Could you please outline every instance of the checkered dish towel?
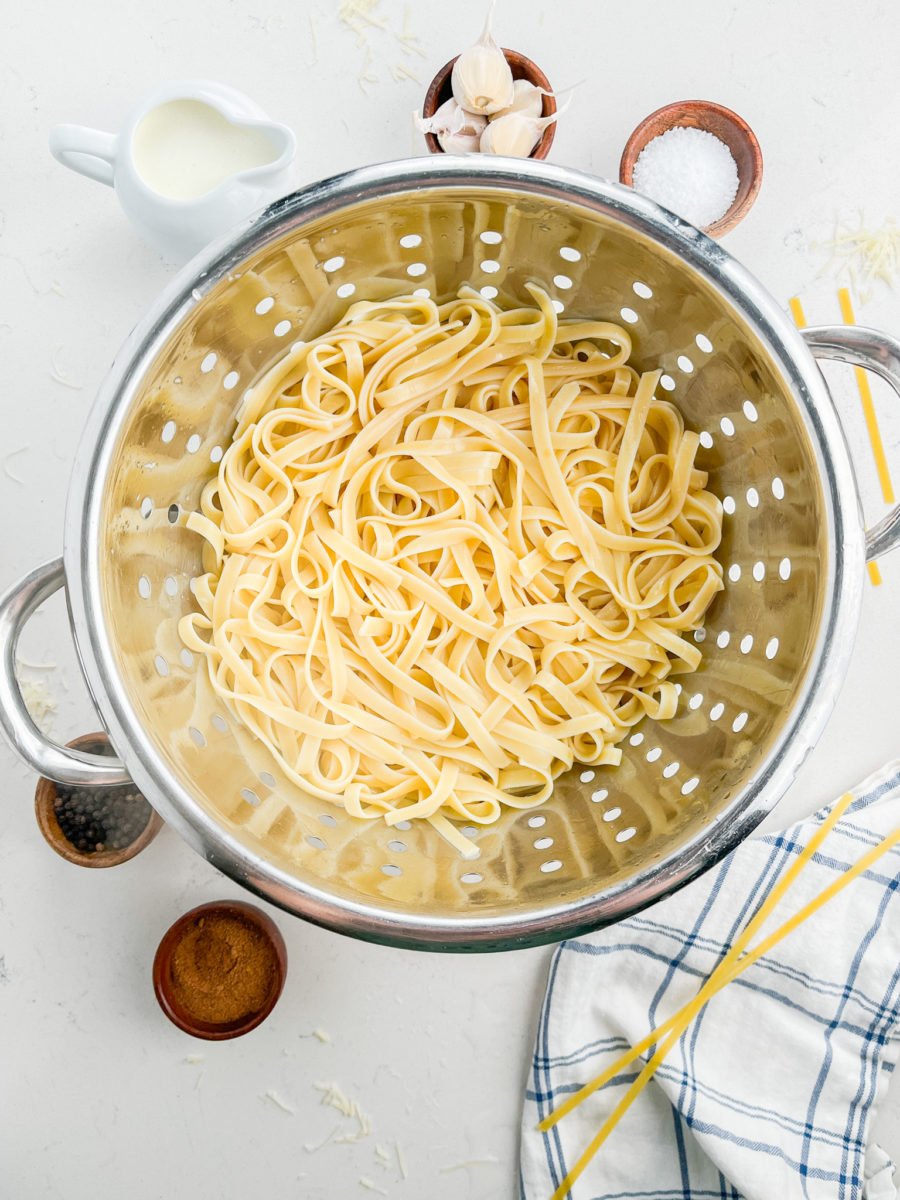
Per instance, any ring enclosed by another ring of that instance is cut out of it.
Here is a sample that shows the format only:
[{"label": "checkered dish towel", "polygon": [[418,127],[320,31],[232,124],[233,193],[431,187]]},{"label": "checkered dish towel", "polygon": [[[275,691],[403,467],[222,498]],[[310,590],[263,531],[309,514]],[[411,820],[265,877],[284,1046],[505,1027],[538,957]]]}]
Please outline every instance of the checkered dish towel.
[{"label": "checkered dish towel", "polygon": [[[895,1200],[892,1163],[878,1146],[867,1144],[867,1124],[897,1059],[900,996],[900,847],[895,847],[718,994],[700,1012],[567,1195],[579,1200]],[[524,1104],[520,1187],[522,1200],[548,1200],[647,1060],[646,1054],[542,1135],[535,1124],[691,999],[829,810],[779,833],[752,838],[700,879],[646,911],[596,934],[563,943],[553,957]],[[900,824],[900,764],[897,759],[854,789],[854,801],[793,884],[752,944],[759,942]]]}]

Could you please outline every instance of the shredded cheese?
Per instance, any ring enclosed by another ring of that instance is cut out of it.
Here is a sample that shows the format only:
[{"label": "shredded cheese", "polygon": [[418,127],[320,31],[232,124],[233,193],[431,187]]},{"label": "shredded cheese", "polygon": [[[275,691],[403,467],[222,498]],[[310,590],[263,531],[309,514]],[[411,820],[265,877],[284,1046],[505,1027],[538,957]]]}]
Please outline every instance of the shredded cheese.
[{"label": "shredded cheese", "polygon": [[332,1036],[327,1032],[320,1028],[313,1030],[313,1036],[322,1043],[332,1043]]},{"label": "shredded cheese", "polygon": [[362,1175],[359,1179],[359,1185],[368,1190],[384,1196],[388,1196],[388,1192],[384,1189],[375,1184],[372,1180]]},{"label": "shredded cheese", "polygon": [[334,1139],[338,1143],[357,1142],[370,1135],[372,1131],[371,1119],[367,1113],[361,1109],[357,1101],[349,1099],[337,1083],[327,1083],[315,1082],[314,1087],[322,1093],[321,1104],[330,1106],[346,1117],[356,1121],[358,1128],[354,1133],[345,1133]]},{"label": "shredded cheese", "polygon": [[278,1095],[275,1091],[270,1089],[264,1095],[261,1099],[270,1101],[273,1105],[280,1109],[287,1114],[292,1115],[296,1115],[296,1109]]},{"label": "shredded cheese", "polygon": [[831,251],[831,257],[823,269],[823,273],[837,260],[840,264],[838,275],[845,274],[864,302],[870,299],[876,283],[883,282],[893,289],[900,265],[900,225],[894,219],[890,219],[877,229],[865,228],[863,215],[859,214],[859,227],[850,231],[837,222],[834,236],[824,247]]}]

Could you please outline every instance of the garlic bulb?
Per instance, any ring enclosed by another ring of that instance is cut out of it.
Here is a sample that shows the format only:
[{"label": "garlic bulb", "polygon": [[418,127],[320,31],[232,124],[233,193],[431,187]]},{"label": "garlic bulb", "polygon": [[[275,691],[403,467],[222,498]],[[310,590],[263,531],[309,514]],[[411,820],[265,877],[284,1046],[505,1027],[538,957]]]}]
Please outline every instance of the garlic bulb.
[{"label": "garlic bulb", "polygon": [[524,116],[534,118],[541,118],[544,90],[525,79],[516,79],[514,83],[514,98],[511,104],[494,115],[495,120],[511,113],[518,113]]},{"label": "garlic bulb", "polygon": [[484,29],[478,42],[461,53],[454,64],[451,79],[453,97],[466,111],[484,115],[490,115],[510,106],[514,99],[514,83],[510,67],[501,49],[492,36],[491,28],[492,4],[487,17]]},{"label": "garlic bulb", "polygon": [[556,114],[546,118],[537,119],[512,111],[489,122],[481,136],[480,149],[482,153],[490,153],[515,157],[528,157],[537,145],[546,127],[556,121]]},{"label": "garlic bulb", "polygon": [[454,98],[450,98],[442,104],[430,118],[424,118],[414,113],[415,124],[424,133],[430,133],[435,135],[442,150],[448,153],[466,153],[479,151],[481,135],[487,123],[487,118],[478,114],[470,113],[463,109]]}]

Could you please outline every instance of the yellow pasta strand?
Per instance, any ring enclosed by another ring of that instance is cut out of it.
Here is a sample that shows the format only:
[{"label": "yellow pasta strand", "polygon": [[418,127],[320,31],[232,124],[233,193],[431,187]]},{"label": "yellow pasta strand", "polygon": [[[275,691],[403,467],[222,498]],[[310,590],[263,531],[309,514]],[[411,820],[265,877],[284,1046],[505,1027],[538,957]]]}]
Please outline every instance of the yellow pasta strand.
[{"label": "yellow pasta strand", "polygon": [[555,778],[577,761],[597,764],[618,761],[616,746],[642,716],[671,717],[677,704],[673,675],[697,667],[701,651],[686,635],[698,628],[723,579],[715,556],[723,513],[694,462],[698,442],[672,404],[654,395],[658,372],[640,375],[626,364],[632,347],[627,330],[604,321],[559,321],[545,292],[531,286],[534,305],[504,310],[468,288],[442,305],[421,296],[354,304],[333,330],[291,349],[243,399],[233,440],[186,526],[207,541],[206,573],[192,585],[197,606],[178,626],[185,645],[203,656],[213,688],[305,791],[364,819],[427,820],[466,856],[478,851],[454,824],[495,822],[504,807],[530,808],[548,798]]}]

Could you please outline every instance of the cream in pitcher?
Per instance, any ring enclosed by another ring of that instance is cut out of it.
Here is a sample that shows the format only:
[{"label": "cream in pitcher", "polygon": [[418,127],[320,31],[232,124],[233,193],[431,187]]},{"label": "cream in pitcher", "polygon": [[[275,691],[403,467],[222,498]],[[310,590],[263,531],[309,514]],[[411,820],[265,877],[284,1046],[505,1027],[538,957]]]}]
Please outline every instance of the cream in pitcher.
[{"label": "cream in pitcher", "polygon": [[61,163],[115,188],[122,207],[138,230],[172,257],[181,261],[288,189],[296,139],[289,128],[271,121],[250,98],[224,85],[206,81],[185,81],[167,85],[149,96],[130,114],[118,136],[74,125],[59,125],[50,132],[50,150]]}]

